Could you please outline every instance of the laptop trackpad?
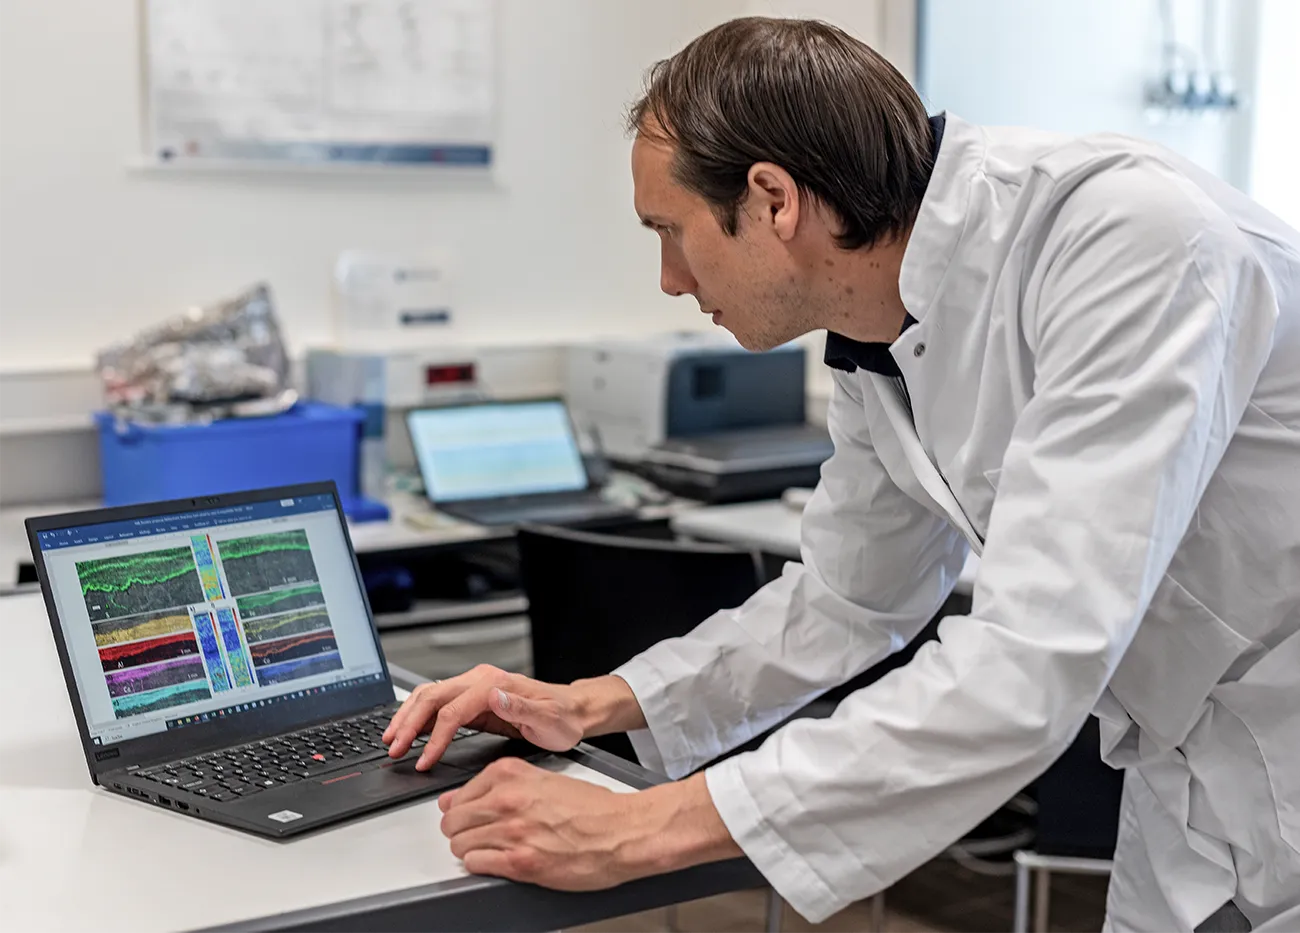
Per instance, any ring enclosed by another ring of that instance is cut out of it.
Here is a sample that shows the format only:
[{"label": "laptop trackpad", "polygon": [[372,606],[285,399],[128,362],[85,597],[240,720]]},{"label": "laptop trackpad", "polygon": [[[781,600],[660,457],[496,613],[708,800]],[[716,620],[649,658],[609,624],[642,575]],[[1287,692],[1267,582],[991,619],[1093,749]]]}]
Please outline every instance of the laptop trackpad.
[{"label": "laptop trackpad", "polygon": [[277,790],[244,799],[256,807],[285,800],[287,806],[311,816],[321,816],[345,812],[365,803],[388,799],[394,800],[434,793],[467,782],[473,775],[465,770],[441,764],[426,772],[417,772],[415,768],[416,756],[396,762],[367,763],[353,769],[344,769],[307,781],[285,786]]},{"label": "laptop trackpad", "polygon": [[300,812],[308,817],[317,819],[354,810],[360,805],[386,800],[397,800],[432,794],[467,783],[480,769],[499,757],[514,756],[533,758],[550,754],[525,742],[484,734],[456,740],[441,762],[425,772],[415,770],[418,754],[413,753],[398,761],[383,759],[366,762],[354,768],[344,768],[307,781],[284,786],[243,800],[240,808],[259,810],[269,804],[272,811]]},{"label": "laptop trackpad", "polygon": [[505,757],[516,757],[530,760],[552,754],[527,742],[484,733],[456,739],[444,753],[439,763],[449,765],[476,773],[495,760]]},{"label": "laptop trackpad", "polygon": [[415,769],[417,757],[412,756],[396,762],[385,761],[375,768],[358,772],[345,772],[320,780],[321,788],[331,790],[335,788],[351,797],[360,797],[364,799],[378,799],[418,791],[430,792],[444,789],[465,783],[474,775],[466,770],[440,763],[428,771],[420,772]]},{"label": "laptop trackpad", "polygon": [[433,794],[468,782],[473,774],[464,770],[441,764],[426,772],[414,771],[415,756],[405,760],[378,767],[369,762],[357,769],[346,769],[311,780],[287,785],[238,800],[227,805],[227,812],[250,819],[263,826],[267,820],[279,823],[309,826],[363,812],[384,801],[396,802]]}]

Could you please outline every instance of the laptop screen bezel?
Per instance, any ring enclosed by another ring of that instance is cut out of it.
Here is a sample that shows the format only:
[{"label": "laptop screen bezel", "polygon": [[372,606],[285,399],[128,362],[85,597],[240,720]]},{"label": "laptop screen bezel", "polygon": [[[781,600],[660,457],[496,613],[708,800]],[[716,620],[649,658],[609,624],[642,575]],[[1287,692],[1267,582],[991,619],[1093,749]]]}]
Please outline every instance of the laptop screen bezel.
[{"label": "laptop screen bezel", "polygon": [[[387,664],[335,483],[328,481],[29,518],[24,523],[87,764],[96,783],[101,774],[202,753],[289,731],[393,702],[395,696]],[[103,746],[93,742],[38,535],[46,531],[284,499],[330,494],[348,547],[354,574],[382,670],[382,679],[315,696],[301,704],[291,703],[242,712],[237,716],[193,724]]]},{"label": "laptop screen bezel", "polygon": [[[594,491],[596,487],[588,467],[587,459],[583,456],[579,436],[567,403],[561,396],[547,396],[511,400],[482,399],[445,405],[427,405],[407,410],[405,420],[409,441],[412,447],[426,496],[433,505],[463,506],[474,503],[498,501],[526,501],[559,495],[572,495],[577,493]],[[487,406],[500,407],[514,407],[551,402],[559,405],[564,414],[569,431],[578,453],[584,484],[580,489],[570,490],[504,494],[496,496],[439,500],[429,482],[428,465],[417,441],[413,421],[416,416],[425,412],[436,412],[459,409],[469,409]]]}]

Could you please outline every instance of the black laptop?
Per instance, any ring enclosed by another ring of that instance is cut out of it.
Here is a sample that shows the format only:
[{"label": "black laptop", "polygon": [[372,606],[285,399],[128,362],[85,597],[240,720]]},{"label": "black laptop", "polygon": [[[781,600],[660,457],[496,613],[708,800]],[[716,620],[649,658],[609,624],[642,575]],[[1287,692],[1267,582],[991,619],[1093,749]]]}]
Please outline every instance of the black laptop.
[{"label": "black laptop", "polygon": [[412,410],[406,420],[428,498],[441,512],[484,525],[511,525],[527,523],[579,526],[611,523],[635,517],[633,510],[606,500],[591,479],[578,446],[565,404],[559,399],[492,402]]},{"label": "black laptop", "polygon": [[520,748],[498,737],[462,730],[440,763],[424,774],[413,769],[424,740],[399,762],[390,759],[381,738],[397,703],[333,482],[28,519],[28,534],[92,779],[114,793],[265,836],[285,837],[464,783],[493,759]]}]

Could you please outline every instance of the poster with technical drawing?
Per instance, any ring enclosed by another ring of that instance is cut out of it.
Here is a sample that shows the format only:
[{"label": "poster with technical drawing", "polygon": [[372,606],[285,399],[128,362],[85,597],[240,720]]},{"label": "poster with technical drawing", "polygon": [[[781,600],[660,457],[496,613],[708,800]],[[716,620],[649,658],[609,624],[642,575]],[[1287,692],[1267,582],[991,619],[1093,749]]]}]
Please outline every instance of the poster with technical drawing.
[{"label": "poster with technical drawing", "polygon": [[495,0],[145,0],[145,38],[150,158],[163,162],[197,161],[488,165],[491,161],[495,122]]}]

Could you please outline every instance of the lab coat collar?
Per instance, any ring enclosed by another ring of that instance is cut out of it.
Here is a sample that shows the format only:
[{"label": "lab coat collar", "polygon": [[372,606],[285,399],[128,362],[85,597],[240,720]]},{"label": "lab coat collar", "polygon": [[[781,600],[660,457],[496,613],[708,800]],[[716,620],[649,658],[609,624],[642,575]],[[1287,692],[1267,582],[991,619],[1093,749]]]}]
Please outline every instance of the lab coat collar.
[{"label": "lab coat collar", "polygon": [[[828,331],[825,345],[824,362],[829,367],[851,373],[860,369],[901,379],[902,373],[890,351],[890,344],[882,342],[863,342],[854,340],[832,331]],[[917,322],[910,314],[905,316],[900,335]]]},{"label": "lab coat collar", "polygon": [[907,312],[922,322],[942,284],[945,274],[965,235],[973,185],[983,169],[986,147],[982,130],[945,111],[943,140],[904,254],[899,277],[900,295]]}]

